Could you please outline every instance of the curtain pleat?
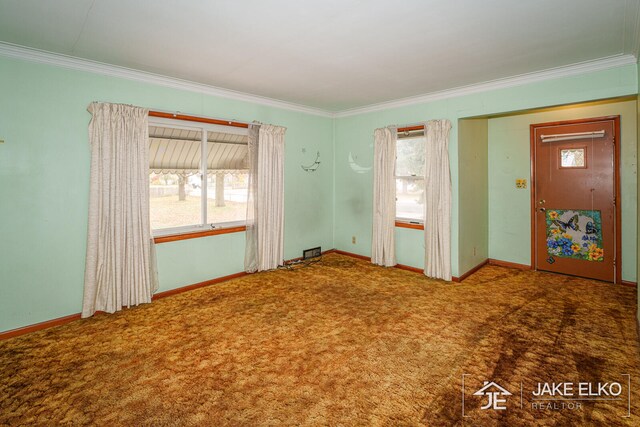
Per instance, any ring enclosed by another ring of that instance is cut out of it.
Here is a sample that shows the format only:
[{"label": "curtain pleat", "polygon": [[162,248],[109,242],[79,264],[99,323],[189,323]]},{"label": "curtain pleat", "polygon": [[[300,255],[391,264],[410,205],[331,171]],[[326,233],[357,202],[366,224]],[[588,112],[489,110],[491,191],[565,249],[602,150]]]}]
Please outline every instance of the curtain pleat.
[{"label": "curtain pleat", "polygon": [[449,120],[431,120],[426,123],[425,130],[426,141],[425,146],[425,221],[424,225],[425,233],[425,276],[447,280],[451,280],[451,179],[448,147],[451,124]]},{"label": "curtain pleat", "polygon": [[247,224],[245,258],[245,271],[252,272],[275,269],[284,262],[284,148],[286,128],[272,125],[252,125],[249,129],[248,147],[249,173],[249,189],[247,211]]},{"label": "curtain pleat", "polygon": [[148,110],[141,108],[122,104],[92,103],[87,110],[93,115],[89,127],[89,137],[91,148],[91,168],[87,249],[82,317],[92,316],[97,310],[112,313],[126,307],[150,302],[152,294],[157,288],[157,273],[149,220],[148,147]]},{"label": "curtain pleat", "polygon": [[248,191],[246,221],[246,237],[245,256],[244,263],[246,272],[256,272],[258,263],[257,254],[258,248],[256,216],[258,216],[257,211],[258,207],[256,202],[257,182],[258,160],[258,152],[257,150],[260,125],[250,125],[248,131],[248,166],[249,170],[248,177]]},{"label": "curtain pleat", "polygon": [[373,206],[373,221],[372,252],[371,261],[375,264],[386,266],[396,266],[395,247],[395,231],[396,201],[395,174],[397,129],[388,127],[374,130],[374,183]]}]

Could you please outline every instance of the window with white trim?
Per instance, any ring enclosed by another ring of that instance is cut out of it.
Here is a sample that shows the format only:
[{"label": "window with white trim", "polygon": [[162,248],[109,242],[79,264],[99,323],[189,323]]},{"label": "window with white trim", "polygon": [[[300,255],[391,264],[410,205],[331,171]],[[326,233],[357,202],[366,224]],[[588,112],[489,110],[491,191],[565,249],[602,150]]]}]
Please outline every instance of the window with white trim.
[{"label": "window with white trim", "polygon": [[149,162],[150,220],[154,236],[194,232],[243,225],[246,221],[246,214],[248,183],[247,129],[158,118],[149,118]]},{"label": "window with white trim", "polygon": [[424,195],[425,181],[424,177],[425,157],[425,141],[424,131],[419,131],[399,132],[396,144],[396,221],[420,224],[424,224]]}]

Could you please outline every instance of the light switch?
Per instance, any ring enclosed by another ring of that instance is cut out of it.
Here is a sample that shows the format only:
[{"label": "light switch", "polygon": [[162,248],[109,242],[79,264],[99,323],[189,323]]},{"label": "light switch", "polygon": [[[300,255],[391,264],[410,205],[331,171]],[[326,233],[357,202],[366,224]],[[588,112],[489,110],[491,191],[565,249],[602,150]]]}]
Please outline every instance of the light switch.
[{"label": "light switch", "polygon": [[516,179],[516,188],[521,189],[526,189],[527,187],[527,179]]}]

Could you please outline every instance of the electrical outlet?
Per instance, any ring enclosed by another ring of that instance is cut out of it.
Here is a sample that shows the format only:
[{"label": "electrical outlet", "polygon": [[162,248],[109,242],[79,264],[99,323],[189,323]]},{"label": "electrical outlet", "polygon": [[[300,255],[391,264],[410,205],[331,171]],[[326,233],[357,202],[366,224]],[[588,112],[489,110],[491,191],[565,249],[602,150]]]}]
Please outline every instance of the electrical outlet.
[{"label": "electrical outlet", "polygon": [[352,244],[356,244],[356,236],[352,236]]},{"label": "electrical outlet", "polygon": [[476,247],[474,247],[473,250],[473,256],[476,256]]}]

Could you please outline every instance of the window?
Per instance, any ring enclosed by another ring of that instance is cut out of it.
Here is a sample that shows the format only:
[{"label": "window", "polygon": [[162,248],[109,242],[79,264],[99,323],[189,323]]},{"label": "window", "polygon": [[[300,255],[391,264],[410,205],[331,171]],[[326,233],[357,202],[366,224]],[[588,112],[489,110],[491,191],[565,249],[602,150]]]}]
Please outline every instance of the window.
[{"label": "window", "polygon": [[424,194],[425,182],[424,178],[425,148],[425,139],[423,130],[415,131],[399,132],[396,144],[396,220],[402,222],[417,223],[422,224],[424,221]]},{"label": "window", "polygon": [[586,147],[582,148],[564,149],[560,150],[560,164],[561,168],[586,168],[585,155]]},{"label": "window", "polygon": [[149,133],[149,144],[150,222],[154,236],[202,231],[245,224],[248,186],[247,129],[156,118],[150,118]]}]

